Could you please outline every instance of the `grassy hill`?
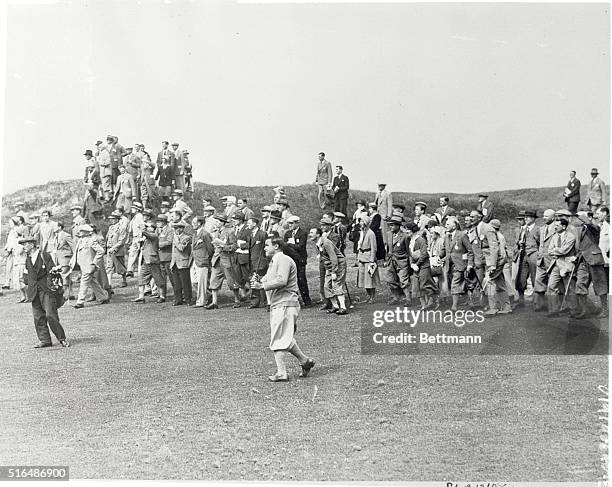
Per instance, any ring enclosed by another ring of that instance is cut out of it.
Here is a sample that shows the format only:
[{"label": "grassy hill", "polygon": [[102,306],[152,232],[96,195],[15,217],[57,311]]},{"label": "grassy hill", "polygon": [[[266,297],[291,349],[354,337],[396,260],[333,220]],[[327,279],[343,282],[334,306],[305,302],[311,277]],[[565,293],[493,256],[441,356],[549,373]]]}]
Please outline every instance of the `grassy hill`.
[{"label": "grassy hill", "polygon": [[[23,189],[3,197],[2,206],[2,233],[5,234],[5,224],[12,211],[14,203],[19,200],[25,202],[25,211],[29,213],[46,208],[51,209],[55,218],[69,223],[71,219],[69,208],[74,204],[82,204],[85,192],[81,179],[80,180],[56,181]],[[563,204],[561,186],[550,188],[533,188],[490,192],[490,199],[495,205],[496,216],[503,222],[512,224],[518,211],[527,208],[539,210],[540,215],[545,208],[560,208]],[[226,185],[212,185],[196,182],[194,195],[186,199],[195,212],[201,214],[203,196],[209,196],[217,208],[222,208],[220,198],[225,195],[232,195],[248,198],[249,205],[258,214],[261,207],[272,202],[273,192],[272,186],[259,186],[255,187]],[[292,212],[302,217],[305,227],[314,226],[322,213],[318,206],[315,186],[311,185],[285,186]],[[408,214],[412,214],[412,207],[416,201],[423,200],[434,209],[438,207],[438,199],[444,193],[431,193],[397,192],[393,191],[394,202],[400,202],[406,205]],[[477,204],[477,196],[473,194],[463,194],[445,193],[451,198],[451,206],[458,210],[465,209],[473,209]],[[375,195],[374,191],[351,190],[349,204],[350,212],[354,207],[354,202],[360,199],[372,201]],[[158,207],[160,201],[155,201],[154,206]]]}]

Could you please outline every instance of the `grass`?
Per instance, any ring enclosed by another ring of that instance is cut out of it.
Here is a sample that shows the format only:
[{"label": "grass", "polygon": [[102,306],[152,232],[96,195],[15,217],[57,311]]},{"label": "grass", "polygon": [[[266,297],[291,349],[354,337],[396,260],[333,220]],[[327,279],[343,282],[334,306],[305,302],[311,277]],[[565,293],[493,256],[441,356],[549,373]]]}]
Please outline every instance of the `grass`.
[{"label": "grass", "polygon": [[30,306],[14,304],[15,293],[0,298],[4,337],[0,345],[0,425],[0,456],[3,464],[70,465],[72,478],[193,479],[222,480],[425,480],[594,481],[601,477],[599,442],[599,385],[608,384],[606,355],[562,355],[565,346],[581,337],[554,343],[547,355],[514,355],[526,330],[534,337],[553,333],[555,338],[566,337],[563,321],[538,322],[526,313],[487,321],[478,331],[495,339],[500,355],[467,355],[451,346],[441,355],[377,356],[360,354],[360,326],[374,307],[355,309],[347,318],[331,317],[313,308],[301,311],[297,338],[303,350],[318,361],[310,377],[298,380],[296,361],[290,362],[290,383],[270,384],[265,378],[274,371],[273,357],[268,348],[269,324],[266,309],[226,308],[215,311],[171,307],[170,303],[137,305],[129,302],[136,292],[133,286],[118,290],[111,304],[76,310],[67,305],[59,313],[73,347],[36,350]]}]

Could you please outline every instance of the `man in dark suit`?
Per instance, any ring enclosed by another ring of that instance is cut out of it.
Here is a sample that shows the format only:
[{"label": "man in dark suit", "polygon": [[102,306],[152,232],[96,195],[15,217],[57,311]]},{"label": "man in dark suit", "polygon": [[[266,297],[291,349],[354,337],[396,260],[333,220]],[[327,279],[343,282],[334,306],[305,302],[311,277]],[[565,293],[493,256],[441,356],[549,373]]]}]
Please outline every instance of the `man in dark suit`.
[{"label": "man in dark suit", "polygon": [[286,219],[289,227],[283,238],[287,246],[286,254],[292,258],[296,264],[297,268],[297,281],[299,290],[305,307],[308,307],[312,305],[311,299],[309,295],[309,289],[306,275],[307,255],[307,251],[306,247],[308,239],[308,233],[299,226],[300,218],[294,215]]},{"label": "man in dark suit", "polygon": [[237,241],[236,258],[234,261],[234,274],[240,289],[239,292],[242,300],[246,299],[250,275],[249,240],[251,236],[251,232],[245,223],[244,218],[244,214],[237,210],[231,218],[233,225],[233,231]]},{"label": "man in dark suit", "polygon": [[526,210],[524,213],[525,224],[520,229],[516,241],[516,247],[513,253],[513,261],[517,263],[517,274],[515,278],[515,286],[518,293],[518,300],[517,307],[524,307],[525,303],[524,294],[527,288],[528,277],[535,289],[535,282],[537,265],[540,234],[540,228],[535,225],[537,214],[535,210]]},{"label": "man in dark suit", "polygon": [[593,221],[592,211],[586,212],[580,211],[576,216],[582,224],[576,244],[577,253],[576,268],[576,289],[578,312],[574,317],[580,319],[587,317],[588,311],[587,303],[590,284],[593,285],[594,294],[600,298],[601,306],[599,316],[608,317],[608,295],[609,289],[607,276],[608,272],[602,251],[599,245],[601,230]]},{"label": "man in dark suit", "polygon": [[167,158],[168,163],[172,168],[173,172],[175,167],[175,156],[173,152],[169,147],[168,141],[162,141],[162,150],[158,153],[156,163],[158,170],[161,166],[165,158]]},{"label": "man in dark suit", "polygon": [[444,227],[449,216],[456,216],[456,210],[449,205],[449,196],[443,196],[439,198],[440,207],[434,212],[439,215],[440,215],[441,220],[440,222]]},{"label": "man in dark suit", "polygon": [[459,223],[456,217],[452,216],[447,219],[446,224],[447,234],[444,241],[445,261],[445,268],[449,283],[452,299],[451,311],[458,311],[459,299],[461,295],[465,295],[467,290],[466,273],[468,266],[474,267],[474,255],[472,245],[466,232],[459,230]]},{"label": "man in dark suit", "polygon": [[159,291],[157,302],[165,303],[166,297],[166,280],[161,271],[159,253],[159,236],[156,231],[153,211],[146,208],[143,212],[145,223],[145,227],[142,232],[142,236],[138,237],[140,249],[139,258],[139,269],[138,284],[139,296],[132,301],[138,303],[145,303],[145,286],[150,285],[153,279]]},{"label": "man in dark suit", "polygon": [[[26,268],[24,274],[24,281],[26,285],[26,295],[29,302],[31,300],[36,333],[40,342],[33,348],[43,348],[53,346],[49,331],[49,327],[64,348],[69,346],[64,330],[60,323],[58,312],[58,298],[60,306],[63,302],[62,290],[55,291],[50,288],[50,274],[55,266],[53,259],[47,252],[40,251],[37,247],[37,238],[27,237],[19,240],[19,244],[23,245],[26,255]],[[61,276],[58,269],[58,278],[61,283]]]},{"label": "man in dark suit", "polygon": [[333,180],[332,187],[334,194],[334,212],[340,212],[346,215],[347,213],[347,205],[349,193],[349,178],[343,174],[343,167],[340,165],[336,165],[336,175]]},{"label": "man in dark suit", "polygon": [[576,173],[573,169],[570,173],[570,178],[564,191],[564,198],[569,210],[572,214],[575,214],[578,208],[581,199],[580,194],[580,190],[581,182],[576,177]]},{"label": "man in dark suit", "polygon": [[[249,232],[248,241],[248,247],[249,265],[251,276],[259,279],[266,275],[269,261],[265,253],[265,242],[267,238],[267,234],[258,227],[260,221],[256,218],[252,217],[247,220],[246,226]],[[253,309],[261,306],[265,306],[266,300],[265,290],[261,289],[255,289],[251,288],[251,303],[248,308]]]}]

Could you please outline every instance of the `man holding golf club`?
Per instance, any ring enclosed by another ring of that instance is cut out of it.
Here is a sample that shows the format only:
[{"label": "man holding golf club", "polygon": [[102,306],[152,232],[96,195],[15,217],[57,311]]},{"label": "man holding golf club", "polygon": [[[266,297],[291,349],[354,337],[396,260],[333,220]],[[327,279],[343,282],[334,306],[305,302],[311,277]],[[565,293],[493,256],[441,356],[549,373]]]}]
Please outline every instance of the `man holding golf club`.
[{"label": "man holding golf club", "polygon": [[[548,282],[548,289],[551,300],[548,316],[554,317],[559,315],[562,306],[561,299],[571,301],[575,301],[575,285],[572,279],[574,274],[575,248],[576,239],[572,232],[567,231],[569,221],[563,217],[559,217],[555,223],[555,234],[551,240],[548,253],[552,260],[548,270],[549,277]],[[573,310],[576,306],[570,306]]]}]

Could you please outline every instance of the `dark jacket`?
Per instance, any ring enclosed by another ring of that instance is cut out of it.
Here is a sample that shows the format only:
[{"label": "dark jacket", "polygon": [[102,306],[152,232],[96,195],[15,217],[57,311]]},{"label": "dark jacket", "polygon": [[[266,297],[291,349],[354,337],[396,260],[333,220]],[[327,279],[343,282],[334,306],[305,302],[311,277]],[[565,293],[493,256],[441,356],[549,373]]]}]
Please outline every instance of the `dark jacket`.
[{"label": "dark jacket", "polygon": [[210,233],[206,231],[202,226],[201,228],[197,230],[193,237],[192,255],[196,266],[199,267],[211,267],[211,259],[214,253],[214,247],[212,244],[212,239]]},{"label": "dark jacket", "polygon": [[155,179],[160,181],[158,183],[160,187],[165,187],[172,186],[174,179],[174,169],[172,165],[165,167],[160,165],[156,174]]},{"label": "dark jacket", "polygon": [[377,260],[385,259],[385,246],[382,233],[381,224],[381,215],[377,212],[372,218],[370,224],[370,229],[374,232],[376,239],[377,250],[376,254]]},{"label": "dark jacket", "polygon": [[348,199],[349,183],[349,179],[346,175],[342,174],[342,175],[334,177],[332,185],[332,188],[338,188],[335,193],[335,198],[342,199]]},{"label": "dark jacket", "polygon": [[26,285],[26,295],[29,301],[32,301],[40,293],[54,294],[49,287],[49,272],[55,265],[52,256],[46,252],[39,252],[36,261],[32,262],[30,258],[26,258],[26,268],[24,274],[24,281]]},{"label": "dark jacket", "polygon": [[[283,237],[285,242],[287,243],[287,253],[295,262],[299,266],[305,266],[307,263],[307,247],[308,236],[305,230],[299,227],[298,228],[294,237],[292,231],[288,230]],[[288,243],[289,238],[294,238],[295,243]]]},{"label": "dark jacket", "polygon": [[160,260],[159,257],[159,253],[158,242],[159,238],[156,232],[154,231],[143,230],[142,234],[146,238],[142,245],[141,256],[144,263],[149,264],[159,264]]},{"label": "dark jacket", "polygon": [[251,272],[255,272],[259,275],[264,275],[269,265],[269,261],[265,254],[265,242],[267,235],[263,230],[258,229],[254,236],[251,232],[249,239],[249,244],[250,266]]}]

